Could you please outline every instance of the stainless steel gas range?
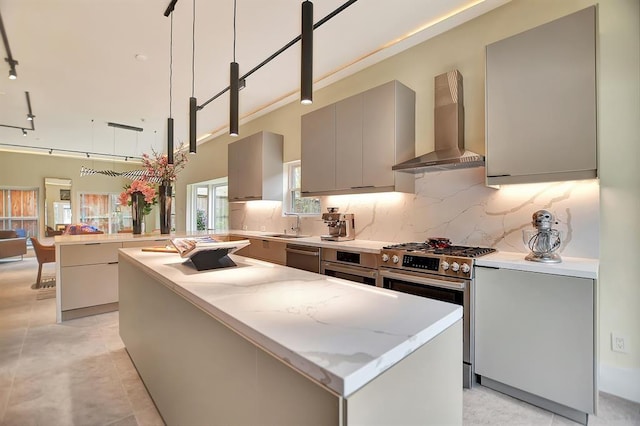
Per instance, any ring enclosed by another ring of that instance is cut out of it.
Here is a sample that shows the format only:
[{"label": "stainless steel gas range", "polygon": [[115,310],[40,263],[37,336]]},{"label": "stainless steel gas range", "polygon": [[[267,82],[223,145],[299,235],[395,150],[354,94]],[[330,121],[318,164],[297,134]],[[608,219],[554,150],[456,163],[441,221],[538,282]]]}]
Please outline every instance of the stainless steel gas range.
[{"label": "stainless steel gas range", "polygon": [[474,290],[473,281],[475,258],[496,251],[491,248],[450,245],[447,239],[431,239],[424,243],[406,243],[383,247],[380,260],[380,278],[384,288],[456,304],[463,306],[463,387],[470,388],[473,382],[473,367],[474,345],[473,323],[474,319],[473,304]]}]

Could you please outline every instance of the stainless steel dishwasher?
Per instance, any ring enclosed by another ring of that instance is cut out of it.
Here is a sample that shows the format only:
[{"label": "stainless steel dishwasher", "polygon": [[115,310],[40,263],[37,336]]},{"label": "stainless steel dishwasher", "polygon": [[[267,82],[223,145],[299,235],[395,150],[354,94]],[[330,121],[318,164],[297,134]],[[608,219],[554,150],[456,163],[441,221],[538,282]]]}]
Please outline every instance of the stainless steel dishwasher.
[{"label": "stainless steel dishwasher", "polygon": [[286,249],[286,266],[318,273],[320,272],[320,248],[318,247],[307,246],[291,244],[287,244]]}]

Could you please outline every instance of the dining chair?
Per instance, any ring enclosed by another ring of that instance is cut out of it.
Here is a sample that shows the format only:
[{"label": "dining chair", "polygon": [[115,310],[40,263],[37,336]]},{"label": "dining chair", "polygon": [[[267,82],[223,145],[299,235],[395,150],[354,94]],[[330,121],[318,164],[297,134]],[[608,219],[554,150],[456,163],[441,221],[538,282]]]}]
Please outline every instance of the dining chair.
[{"label": "dining chair", "polygon": [[36,284],[36,288],[40,288],[41,279],[42,273],[42,268],[43,264],[48,263],[52,263],[56,261],[55,254],[55,245],[44,245],[38,241],[38,239],[34,237],[30,237],[39,264],[38,268],[38,272]]}]

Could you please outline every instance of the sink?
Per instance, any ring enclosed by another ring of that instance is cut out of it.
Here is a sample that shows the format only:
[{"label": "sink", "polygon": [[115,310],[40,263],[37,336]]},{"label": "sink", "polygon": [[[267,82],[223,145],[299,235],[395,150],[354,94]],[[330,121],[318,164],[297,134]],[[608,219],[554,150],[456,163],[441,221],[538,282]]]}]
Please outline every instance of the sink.
[{"label": "sink", "polygon": [[288,239],[305,238],[309,237],[309,235],[304,235],[286,234],[269,234],[271,235],[266,235],[270,237],[284,238]]}]

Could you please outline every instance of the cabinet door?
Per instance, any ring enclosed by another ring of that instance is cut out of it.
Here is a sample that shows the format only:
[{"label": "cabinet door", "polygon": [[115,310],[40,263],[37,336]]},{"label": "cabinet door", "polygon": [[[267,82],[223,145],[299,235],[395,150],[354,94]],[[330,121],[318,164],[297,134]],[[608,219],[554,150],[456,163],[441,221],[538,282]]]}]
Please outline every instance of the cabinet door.
[{"label": "cabinet door", "polygon": [[587,413],[593,413],[595,406],[595,369],[594,285],[593,280],[580,278],[510,270],[475,267],[475,373],[513,387]]},{"label": "cabinet door", "polygon": [[488,184],[537,182],[591,178],[596,177],[596,93],[595,6],[486,46],[486,171]]},{"label": "cabinet door", "polygon": [[73,309],[82,308],[111,303],[118,302],[118,263],[102,264],[81,266],[65,267],[61,267],[60,273],[62,283],[61,290],[61,310],[64,311]]},{"label": "cabinet door", "polygon": [[261,140],[262,134],[259,133],[229,144],[228,149],[229,200],[261,199],[262,195],[262,151]]},{"label": "cabinet door", "polygon": [[370,186],[381,187],[394,185],[394,174],[392,167],[395,161],[396,119],[395,94],[395,82],[391,82],[364,92],[363,133],[362,162],[363,166],[362,173],[362,186]]},{"label": "cabinet door", "polygon": [[336,136],[335,103],[302,116],[301,123],[301,132],[302,136],[301,147],[301,192],[318,192],[335,190],[336,184],[336,165],[335,161],[336,151]]},{"label": "cabinet door", "polygon": [[348,98],[336,103],[336,189],[346,189],[362,187],[363,183],[363,102],[364,96],[360,94]]}]

